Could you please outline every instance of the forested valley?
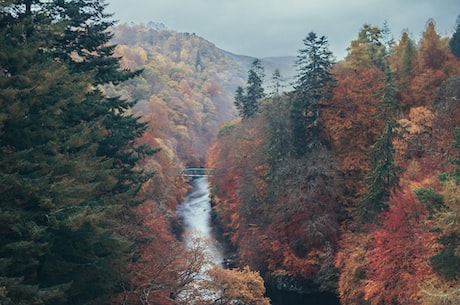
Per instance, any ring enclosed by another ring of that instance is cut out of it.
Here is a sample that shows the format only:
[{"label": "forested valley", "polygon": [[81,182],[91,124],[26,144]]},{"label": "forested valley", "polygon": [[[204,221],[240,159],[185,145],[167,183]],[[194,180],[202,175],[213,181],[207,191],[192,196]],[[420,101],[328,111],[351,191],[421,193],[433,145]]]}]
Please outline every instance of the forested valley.
[{"label": "forested valley", "polygon": [[[149,305],[158,304],[270,304],[265,287],[304,294],[325,292],[337,295],[342,305],[452,305],[460,303],[460,125],[460,18],[449,38],[437,34],[435,20],[428,20],[421,38],[415,42],[407,31],[395,40],[386,26],[363,25],[349,46],[347,57],[337,62],[329,50],[327,37],[307,32],[295,64],[296,76],[286,75],[271,61],[229,54],[195,34],[173,32],[160,24],[114,24],[102,0],[3,1],[0,5],[0,227],[0,305],[78,304]],[[178,174],[185,167],[206,167],[214,170],[209,180],[214,217],[213,222],[232,252],[231,268],[211,267],[204,278],[199,275],[210,263],[206,253],[207,241],[199,238],[185,244],[183,226],[176,210],[190,189],[189,179]]]}]

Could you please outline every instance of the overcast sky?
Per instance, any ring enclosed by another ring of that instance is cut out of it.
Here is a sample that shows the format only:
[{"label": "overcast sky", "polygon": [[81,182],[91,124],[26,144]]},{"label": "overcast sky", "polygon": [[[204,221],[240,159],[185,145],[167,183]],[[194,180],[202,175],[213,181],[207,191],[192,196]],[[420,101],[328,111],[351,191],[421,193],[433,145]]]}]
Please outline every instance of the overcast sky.
[{"label": "overcast sky", "polygon": [[109,5],[107,11],[115,14],[113,18],[122,22],[146,23],[151,21],[164,23],[168,29],[183,32],[194,33],[210,41],[220,48],[233,53],[261,58],[271,56],[296,55],[298,50],[303,47],[302,41],[311,30],[319,35],[324,35],[328,38],[330,47],[337,59],[343,58],[346,54],[346,49],[365,23],[381,27],[386,20],[395,39],[399,38],[403,30],[407,29],[417,42],[427,22],[431,17],[436,23],[437,32],[444,36],[452,35],[457,17],[460,13],[460,0],[105,0]]}]

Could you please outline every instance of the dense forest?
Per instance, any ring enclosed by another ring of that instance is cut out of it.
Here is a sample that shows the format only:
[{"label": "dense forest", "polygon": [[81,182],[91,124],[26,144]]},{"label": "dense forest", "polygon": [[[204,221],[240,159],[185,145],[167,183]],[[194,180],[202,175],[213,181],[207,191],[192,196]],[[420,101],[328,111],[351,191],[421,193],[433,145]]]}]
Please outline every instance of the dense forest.
[{"label": "dense forest", "polygon": [[176,209],[190,187],[186,178],[177,175],[180,168],[204,164],[204,156],[218,125],[234,117],[232,109],[233,89],[243,83],[244,72],[213,45],[194,35],[154,30],[159,25],[115,27],[103,1],[92,0],[58,1],[3,1],[0,5],[0,64],[2,68],[0,75],[0,233],[0,305],[75,304],[189,304],[209,301],[210,294],[201,291],[216,291],[226,284],[234,287],[222,292],[221,299],[238,299],[247,303],[268,304],[262,277],[251,269],[227,270],[216,267],[209,271],[209,279],[198,278],[203,266],[210,263],[204,252],[206,241],[197,239],[189,246],[182,241],[181,228]]},{"label": "dense forest", "polygon": [[434,20],[429,20],[419,42],[414,42],[406,31],[395,41],[389,37],[387,27],[364,25],[350,45],[345,59],[335,64],[326,37],[310,32],[304,40],[304,48],[298,51],[297,74],[292,91],[282,92],[277,72],[271,79],[273,89],[267,93],[261,85],[265,76],[259,61],[255,60],[248,73],[247,84],[236,89],[234,101],[240,117],[220,128],[217,140],[208,151],[207,167],[216,168],[216,174],[210,177],[214,207],[228,240],[236,249],[241,264],[260,271],[267,284],[283,289],[301,292],[337,292],[343,305],[424,304],[459,304],[460,249],[457,213],[460,206],[459,188],[460,106],[459,18],[454,36],[443,38],[436,32]]},{"label": "dense forest", "polygon": [[[1,1],[0,7],[0,301],[1,305],[116,304],[210,304],[217,300],[222,304],[270,304],[265,294],[265,286],[304,293],[319,292],[337,293],[343,305],[431,305],[460,303],[460,227],[457,216],[460,205],[460,106],[460,19],[451,38],[437,34],[434,20],[429,20],[420,41],[414,42],[406,31],[398,40],[392,40],[386,27],[364,25],[349,47],[347,57],[336,63],[326,37],[308,33],[298,53],[293,84],[285,85],[292,75],[282,75],[271,61],[237,56],[221,50],[195,34],[173,32],[159,23],[114,25],[103,1],[93,0]],[[216,169],[210,180],[215,221],[236,256],[233,269],[211,268],[205,278],[199,275],[211,261],[204,250],[208,241],[197,238],[187,245],[176,210],[190,188],[188,180],[177,173],[186,166],[205,166]]]}]

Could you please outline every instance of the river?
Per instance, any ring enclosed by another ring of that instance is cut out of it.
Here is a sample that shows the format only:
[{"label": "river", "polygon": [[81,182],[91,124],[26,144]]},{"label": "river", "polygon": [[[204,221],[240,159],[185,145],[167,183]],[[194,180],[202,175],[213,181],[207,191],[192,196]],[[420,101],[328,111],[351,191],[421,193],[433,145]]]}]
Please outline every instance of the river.
[{"label": "river", "polygon": [[211,207],[209,195],[209,185],[206,177],[201,177],[192,180],[190,183],[192,188],[182,204],[178,207],[177,211],[184,224],[185,234],[188,238],[193,238],[198,237],[207,241],[207,246],[212,262],[216,265],[221,265],[223,260],[223,255],[214,236],[213,235],[211,225]]},{"label": "river", "polygon": [[[206,177],[201,177],[190,181],[192,188],[183,203],[178,207],[177,211],[184,224],[185,233],[188,238],[199,237],[208,240],[208,251],[212,259],[212,263],[216,265],[222,265],[223,255],[221,248],[213,235],[213,231],[211,225],[211,206],[209,196],[209,185]],[[267,291],[270,298],[272,299],[271,304],[274,305],[341,305],[335,294],[318,294],[302,295],[290,292],[276,291]]]}]

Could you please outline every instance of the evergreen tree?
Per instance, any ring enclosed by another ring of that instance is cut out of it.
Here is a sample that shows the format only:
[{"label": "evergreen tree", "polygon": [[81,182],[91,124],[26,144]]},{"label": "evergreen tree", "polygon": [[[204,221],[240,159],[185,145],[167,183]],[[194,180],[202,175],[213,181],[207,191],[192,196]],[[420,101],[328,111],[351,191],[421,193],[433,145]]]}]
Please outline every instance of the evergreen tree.
[{"label": "evergreen tree", "polygon": [[239,116],[240,116],[243,118],[245,118],[245,111],[246,99],[244,87],[238,86],[234,97],[234,104],[238,112]]},{"label": "evergreen tree", "polygon": [[382,29],[382,36],[383,44],[385,48],[385,52],[388,54],[395,44],[395,42],[393,36],[391,35],[391,31],[390,29],[387,21],[384,21],[384,23]]},{"label": "evergreen tree", "polygon": [[460,14],[457,18],[456,23],[455,30],[449,42],[450,49],[457,59],[460,59]]},{"label": "evergreen tree", "polygon": [[98,144],[98,155],[112,157],[119,160],[113,165],[119,167],[121,176],[115,189],[124,193],[127,189],[131,189],[130,197],[138,191],[139,182],[149,177],[132,171],[134,163],[145,153],[154,153],[142,146],[134,150],[125,148],[133,144],[134,140],[140,136],[144,130],[146,125],[139,122],[136,118],[126,112],[136,103],[124,100],[119,97],[106,98],[97,86],[110,83],[115,84],[139,75],[142,71],[132,71],[120,69],[119,59],[113,56],[115,45],[108,43],[113,36],[109,29],[114,23],[106,18],[111,16],[103,12],[106,6],[103,0],[74,0],[70,1],[54,0],[51,8],[54,15],[58,20],[63,20],[60,26],[64,26],[64,35],[57,35],[54,55],[59,57],[68,65],[70,70],[74,72],[84,71],[93,74],[92,83],[96,88],[87,95],[85,101],[76,107],[70,114],[77,113],[89,120],[98,120],[103,118],[103,125],[107,132],[107,137]]},{"label": "evergreen tree", "polygon": [[394,159],[394,152],[393,141],[396,136],[396,131],[397,123],[392,117],[392,112],[395,107],[394,100],[396,91],[389,66],[387,66],[385,80],[385,85],[381,101],[378,112],[378,119],[385,120],[385,125],[382,133],[375,144],[372,146],[370,170],[364,181],[367,187],[367,191],[362,199],[359,211],[363,221],[371,221],[381,212],[387,209],[387,205],[392,191],[398,184],[399,180],[397,175],[398,169]]},{"label": "evergreen tree", "polygon": [[[57,8],[37,1],[1,3],[0,12],[0,229],[2,236],[0,247],[0,299],[2,305],[23,304],[104,304],[113,291],[125,259],[124,253],[128,244],[117,233],[118,215],[135,203],[134,197],[141,183],[147,176],[133,168],[147,150],[133,147],[134,141],[144,130],[144,125],[125,112],[133,104],[116,98],[107,98],[96,85],[109,81],[117,82],[132,74],[121,71],[118,76],[118,67],[109,52],[93,52],[84,59],[84,64],[80,65],[73,50],[89,48],[90,41],[74,37],[73,49],[66,49],[57,38],[65,36],[63,24],[69,23],[67,30],[74,30],[70,13],[66,20],[53,13]],[[57,1],[58,5],[73,5],[79,13],[92,12],[97,15],[86,14],[87,20],[80,22],[90,29],[92,22],[104,16],[83,7],[90,4],[99,5],[97,1]],[[97,30],[104,32],[108,29],[96,26],[92,42],[94,50],[107,48],[106,34],[97,35]],[[100,62],[115,63],[100,66]]]},{"label": "evergreen tree", "polygon": [[265,77],[264,73],[264,69],[259,59],[255,59],[252,63],[251,68],[248,72],[248,77],[246,89],[248,108],[247,106],[250,116],[258,112],[259,108],[260,101],[265,95],[263,85],[264,77]]},{"label": "evergreen tree", "polygon": [[138,75],[141,71],[132,72],[128,70],[120,70],[119,58],[112,56],[116,45],[109,43],[113,35],[109,30],[115,23],[108,19],[112,16],[104,12],[107,5],[104,0],[52,0],[48,7],[49,12],[62,30],[55,33],[54,39],[53,54],[68,64],[71,70],[77,72],[94,73],[93,81],[95,85],[108,83],[111,82],[117,84]]},{"label": "evergreen tree", "polygon": [[259,59],[255,59],[252,63],[249,71],[248,72],[248,78],[246,88],[238,87],[235,96],[234,102],[239,114],[243,119],[247,119],[251,117],[259,111],[260,100],[265,96],[263,86],[264,74],[264,70]]},{"label": "evergreen tree", "polygon": [[274,90],[270,98],[265,105],[264,112],[267,122],[265,129],[266,136],[267,138],[266,151],[267,160],[269,165],[272,178],[278,167],[283,166],[282,163],[288,158],[290,150],[289,129],[289,109],[287,105],[287,98],[282,96],[280,92],[280,80],[281,76],[279,71],[277,68],[273,75],[273,88]]},{"label": "evergreen tree", "polygon": [[298,73],[294,87],[294,97],[291,115],[292,127],[292,140],[298,156],[304,155],[310,148],[320,146],[321,118],[321,100],[330,98],[335,81],[335,79],[331,72],[333,64],[332,53],[328,48],[328,42],[325,36],[319,37],[311,31],[303,41],[306,48],[299,50],[297,62]]},{"label": "evergreen tree", "polygon": [[367,52],[372,63],[374,65],[384,70],[385,68],[385,57],[387,53],[385,43],[383,42],[384,38],[384,31],[378,27],[373,27],[367,24],[363,26],[363,27],[358,36],[358,40],[362,42],[367,48]]},{"label": "evergreen tree", "polygon": [[[460,242],[460,226],[457,219],[460,208],[460,167],[457,166],[453,172],[448,174],[444,174],[440,176],[443,181],[444,187],[444,191],[442,203],[442,207],[438,209],[434,216],[434,220],[442,231],[439,241],[444,247],[438,253],[430,258],[431,263],[437,273],[450,280],[458,279],[460,275],[460,258],[458,254]],[[460,128],[456,127],[455,131],[453,147],[460,148]],[[460,165],[460,150],[454,159],[450,160],[451,164]]]}]

